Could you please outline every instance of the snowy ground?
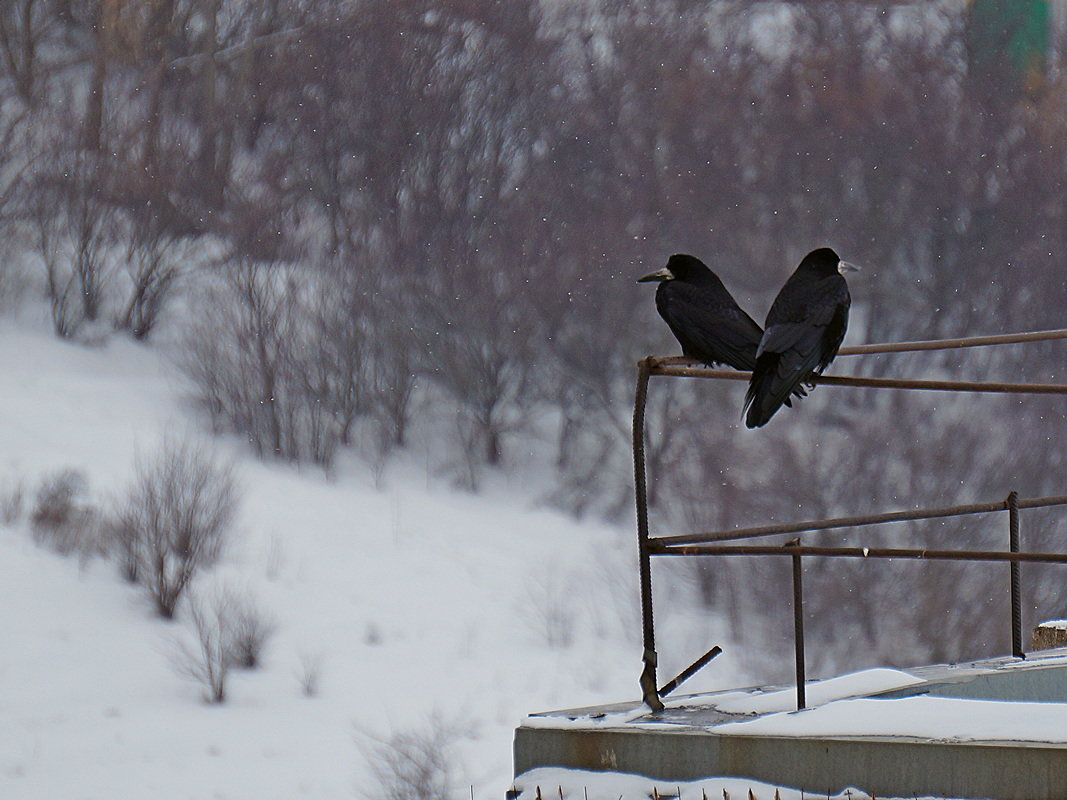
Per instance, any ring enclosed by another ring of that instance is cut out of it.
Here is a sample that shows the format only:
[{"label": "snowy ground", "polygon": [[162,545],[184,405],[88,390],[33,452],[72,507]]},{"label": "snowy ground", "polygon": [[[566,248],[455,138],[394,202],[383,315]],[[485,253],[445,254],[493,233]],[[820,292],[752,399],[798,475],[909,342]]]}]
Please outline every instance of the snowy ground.
[{"label": "snowy ground", "polygon": [[[480,497],[455,492],[420,463],[395,465],[378,491],[368,471],[353,460],[328,481],[319,471],[259,465],[234,442],[216,444],[220,457],[237,459],[244,499],[233,542],[220,566],[202,581],[247,590],[279,625],[261,670],[234,676],[227,705],[213,708],[200,701],[201,688],[176,674],[175,638],[189,635],[188,620],[166,623],[155,617],[141,590],[122,582],[111,562],[61,557],[33,543],[25,520],[0,532],[0,798],[196,799],[381,797],[367,753],[382,752],[380,742],[405,731],[424,738],[437,729],[460,797],[501,798],[510,786],[512,730],[528,712],[634,698],[640,652],[633,623],[636,588],[631,529],[583,522],[537,507],[518,477],[504,478]],[[96,349],[61,343],[46,334],[0,319],[0,489],[24,482],[29,502],[43,475],[69,466],[85,471],[93,500],[103,506],[126,487],[136,453],[151,454],[163,436],[202,438],[202,427],[175,372],[153,351],[118,339]],[[738,675],[725,656],[712,674],[694,680],[695,690],[737,685]],[[320,675],[316,696],[305,697],[300,684],[310,671]],[[664,664],[664,675],[696,656],[678,648],[678,664]],[[692,645],[693,622],[677,623]]]},{"label": "snowy ground", "polygon": [[[671,782],[655,781],[639,776],[615,773],[601,773],[578,770],[538,769],[524,774],[517,782],[515,800],[536,800],[540,790],[542,800],[558,800],[561,794],[565,800],[653,800],[770,800],[812,800],[813,794],[752,781],[733,778],[717,778],[688,782]],[[820,800],[871,800],[866,793],[853,789],[847,789],[834,796],[820,795]]]},{"label": "snowy ground", "polygon": [[[161,622],[141,590],[120,580],[114,563],[63,557],[33,543],[26,518],[0,531],[0,797],[123,800],[335,798],[382,798],[381,779],[397,756],[390,739],[439,749],[457,798],[554,797],[612,800],[653,796],[775,798],[776,787],[722,777],[662,787],[644,777],[555,769],[540,769],[511,781],[512,730],[531,712],[636,699],[639,665],[633,535],[630,527],[581,522],[539,507],[523,475],[498,476],[481,496],[455,492],[419,457],[393,465],[379,489],[368,469],[353,459],[328,480],[319,470],[259,464],[235,441],[213,441],[218,458],[235,460],[244,497],[235,536],[221,564],[201,579],[201,591],[222,586],[248,593],[278,625],[261,670],[234,674],[228,703],[218,708],[201,701],[202,688],[177,674],[175,641],[190,635],[189,621]],[[104,508],[124,490],[138,453],[150,455],[164,437],[208,440],[178,375],[155,351],[117,339],[99,348],[60,343],[43,331],[0,319],[0,496],[22,482],[28,506],[41,477],[69,467],[86,473],[91,500]],[[732,726],[739,732],[798,735],[878,733],[943,738],[1061,739],[1062,704],[1029,704],[1009,710],[1007,704],[918,697],[894,701],[849,698],[916,680],[896,670],[872,670],[808,686],[809,712],[791,713],[794,692],[719,694],[718,704],[764,715]],[[671,675],[718,639],[714,620],[676,609],[686,594],[682,586],[659,625],[663,675]],[[685,686],[688,691],[709,691],[747,684],[728,651]],[[302,684],[313,674],[319,679],[312,697]],[[865,797],[842,786],[842,797]],[[782,800],[801,796],[782,788]]]}]

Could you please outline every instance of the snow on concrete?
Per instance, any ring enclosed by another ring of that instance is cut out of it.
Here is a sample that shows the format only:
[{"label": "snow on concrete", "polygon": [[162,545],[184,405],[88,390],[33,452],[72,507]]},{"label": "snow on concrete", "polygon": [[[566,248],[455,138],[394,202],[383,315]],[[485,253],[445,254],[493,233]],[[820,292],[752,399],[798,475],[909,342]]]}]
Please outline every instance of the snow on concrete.
[{"label": "snow on concrete", "polygon": [[[705,706],[728,714],[745,715],[769,714],[794,710],[796,706],[796,692],[794,687],[765,690],[760,688],[674,696],[663,698],[667,709]],[[809,707],[820,705],[844,698],[861,697],[923,683],[922,679],[904,671],[886,668],[876,668],[846,674],[823,680],[809,682],[806,687],[806,700]],[[537,728],[564,728],[571,729],[619,727],[627,723],[637,723],[644,729],[661,727],[666,730],[677,728],[677,720],[659,722],[644,704],[638,702],[615,708],[596,708],[593,714],[584,709],[576,709],[571,713],[558,712],[541,715],[532,715],[523,721],[523,726]]]},{"label": "snow on concrete", "polygon": [[1058,619],[1056,620],[1049,620],[1040,623],[1037,627],[1059,630],[1067,630],[1067,619]]},{"label": "snow on concrete", "polygon": [[835,737],[848,736],[917,738],[951,742],[1018,742],[1067,743],[1067,703],[1003,701],[917,696],[892,699],[847,699],[804,710],[766,715],[748,721],[726,723],[715,727],[716,733],[807,737]]},{"label": "snow on concrete", "polygon": [[[921,683],[922,679],[901,670],[885,668],[875,668],[851,673],[824,680],[809,682],[805,688],[806,703],[810,706],[820,705],[843,698],[865,696]],[[796,689],[791,687],[769,691],[748,691],[732,692],[716,695],[713,699],[714,706],[721,711],[741,714],[750,713],[759,714],[794,710],[796,706]]]}]

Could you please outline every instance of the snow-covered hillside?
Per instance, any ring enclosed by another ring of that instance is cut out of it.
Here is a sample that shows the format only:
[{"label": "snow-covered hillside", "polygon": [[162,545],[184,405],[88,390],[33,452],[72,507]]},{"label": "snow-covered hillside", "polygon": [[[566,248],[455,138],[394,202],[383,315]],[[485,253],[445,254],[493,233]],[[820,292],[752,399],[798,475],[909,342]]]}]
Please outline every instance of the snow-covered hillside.
[{"label": "snow-covered hillside", "polygon": [[[242,499],[238,521],[220,565],[199,577],[201,591],[222,585],[245,592],[278,624],[261,670],[233,674],[226,705],[206,705],[200,688],[175,670],[176,639],[191,636],[188,614],[168,624],[155,616],[144,591],[123,581],[110,560],[63,557],[33,543],[26,516],[0,533],[0,797],[126,800],[185,798],[343,798],[382,796],[376,789],[392,743],[434,741],[444,750],[459,797],[500,798],[510,783],[512,730],[527,712],[633,698],[639,666],[632,529],[584,522],[538,507],[519,476],[503,477],[484,495],[457,493],[430,473],[423,457],[393,466],[379,490],[368,470],[352,461],[328,479],[318,470],[259,464],[235,441],[211,441],[219,458],[236,461]],[[0,334],[0,486],[24,485],[27,507],[42,477],[70,467],[89,478],[89,498],[104,509],[126,488],[138,453],[150,455],[164,437],[208,440],[175,369],[156,351],[118,339],[96,348],[62,343],[42,333],[2,320]],[[693,683],[703,688],[736,681],[727,661]],[[681,647],[663,671],[682,666],[690,654]],[[692,626],[681,615],[676,623],[692,647]],[[313,697],[302,691],[308,677],[319,678]]]}]

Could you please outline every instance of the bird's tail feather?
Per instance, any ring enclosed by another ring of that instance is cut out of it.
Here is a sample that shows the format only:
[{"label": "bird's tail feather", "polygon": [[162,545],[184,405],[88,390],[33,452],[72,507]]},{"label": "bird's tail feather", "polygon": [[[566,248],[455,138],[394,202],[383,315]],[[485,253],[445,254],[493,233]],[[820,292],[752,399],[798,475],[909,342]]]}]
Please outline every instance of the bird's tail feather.
[{"label": "bird's tail feather", "polygon": [[789,354],[767,353],[758,359],[746,395],[744,408],[746,412],[745,422],[748,428],[755,428],[764,426],[783,404],[792,407],[791,396],[799,400],[806,396],[807,392],[802,385],[810,373],[796,358],[789,358]]}]

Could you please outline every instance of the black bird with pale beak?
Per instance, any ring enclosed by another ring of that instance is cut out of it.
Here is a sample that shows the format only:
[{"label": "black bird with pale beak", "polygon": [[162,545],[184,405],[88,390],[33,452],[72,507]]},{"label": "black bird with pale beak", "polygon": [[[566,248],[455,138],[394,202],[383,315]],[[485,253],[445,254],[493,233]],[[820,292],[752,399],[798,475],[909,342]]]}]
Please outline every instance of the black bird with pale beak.
[{"label": "black bird with pale beak", "polygon": [[718,277],[700,260],[690,255],[676,254],[670,257],[665,267],[641,278],[637,282],[657,281],[656,308],[680,344],[684,355],[708,365],[724,364],[739,370],[752,370],[756,363],[756,355],[763,331],[759,325],[739,306]]},{"label": "black bird with pale beak", "polygon": [[851,297],[842,272],[859,270],[856,266],[844,261],[831,248],[819,248],[807,254],[779,292],[769,311],[745,401],[747,428],[764,426],[783,404],[789,405],[790,395],[803,396],[805,384],[810,388],[813,378],[825,370],[837,354],[846,332]]}]

